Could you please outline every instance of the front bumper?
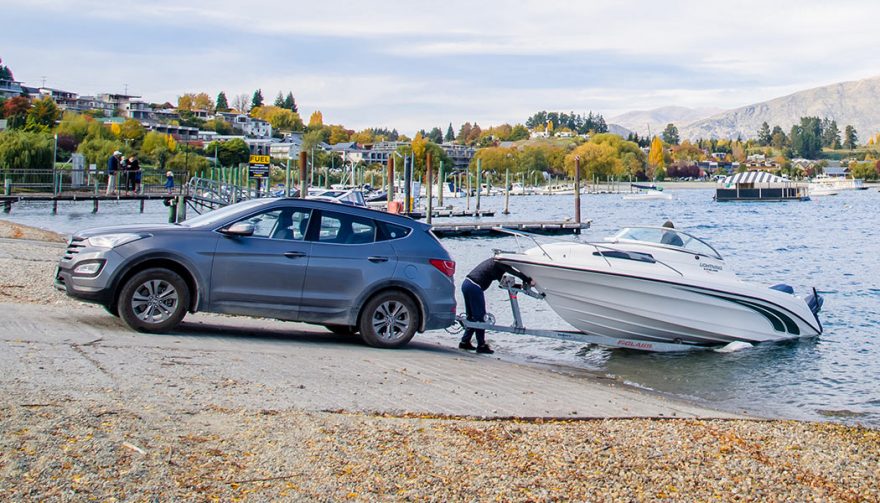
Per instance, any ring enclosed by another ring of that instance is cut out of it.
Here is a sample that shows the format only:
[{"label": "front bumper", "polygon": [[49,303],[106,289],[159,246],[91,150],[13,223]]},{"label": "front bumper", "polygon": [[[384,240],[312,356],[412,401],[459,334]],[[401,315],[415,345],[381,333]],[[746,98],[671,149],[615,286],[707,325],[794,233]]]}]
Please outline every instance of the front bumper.
[{"label": "front bumper", "polygon": [[[74,256],[67,254],[60,260],[53,279],[55,288],[66,293],[67,295],[81,300],[107,305],[113,300],[113,273],[117,270],[122,258],[112,250],[83,249]],[[84,263],[89,263],[101,260],[103,264],[97,274],[92,275],[74,274],[75,268]]]}]

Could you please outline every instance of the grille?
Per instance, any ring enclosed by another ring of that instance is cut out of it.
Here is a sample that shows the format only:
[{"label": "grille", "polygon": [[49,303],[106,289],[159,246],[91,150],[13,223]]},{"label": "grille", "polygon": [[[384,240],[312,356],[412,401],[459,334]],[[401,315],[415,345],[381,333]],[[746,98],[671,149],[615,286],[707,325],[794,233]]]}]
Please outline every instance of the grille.
[{"label": "grille", "polygon": [[80,249],[85,247],[85,243],[86,239],[81,237],[74,236],[70,241],[63,257],[63,260],[68,260],[72,259],[75,255],[79,253]]}]

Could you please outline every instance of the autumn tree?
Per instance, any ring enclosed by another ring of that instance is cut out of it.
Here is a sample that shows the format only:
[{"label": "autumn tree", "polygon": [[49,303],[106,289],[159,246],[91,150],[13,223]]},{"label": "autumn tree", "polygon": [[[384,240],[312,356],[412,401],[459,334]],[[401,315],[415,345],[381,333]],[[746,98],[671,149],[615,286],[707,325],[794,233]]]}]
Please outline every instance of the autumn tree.
[{"label": "autumn tree", "polygon": [[141,154],[158,165],[160,169],[164,170],[166,163],[172,156],[177,149],[177,143],[171,135],[151,131],[145,135],[141,148]]},{"label": "autumn tree", "polygon": [[27,114],[31,106],[31,104],[27,97],[19,96],[15,96],[5,101],[3,107],[4,117],[6,118],[8,128],[13,129],[20,128],[25,125]]},{"label": "autumn tree", "polygon": [[50,97],[47,96],[34,100],[30,108],[27,113],[24,130],[28,131],[37,132],[48,132],[55,127],[56,122],[60,116],[60,112],[55,102]]},{"label": "autumn tree", "polygon": [[655,179],[658,170],[662,170],[665,166],[664,153],[664,146],[662,140],[658,137],[655,136],[652,140],[647,162],[648,166],[648,170],[646,174],[649,179]]},{"label": "autumn tree", "polygon": [[319,129],[323,127],[323,118],[322,114],[319,110],[315,110],[310,116],[308,125],[308,129],[311,130],[315,129]]},{"label": "autumn tree", "polygon": [[250,102],[250,98],[245,94],[238,94],[233,99],[232,106],[237,113],[244,114],[248,113],[251,107]]},{"label": "autumn tree", "polygon": [[135,143],[140,142],[145,136],[146,130],[142,124],[137,119],[128,119],[120,125],[120,129],[119,136],[123,141],[127,141]]},{"label": "autumn tree", "polygon": [[354,131],[348,130],[340,125],[330,125],[330,133],[328,141],[329,144],[334,145],[340,143],[349,142],[351,137],[354,133]]}]

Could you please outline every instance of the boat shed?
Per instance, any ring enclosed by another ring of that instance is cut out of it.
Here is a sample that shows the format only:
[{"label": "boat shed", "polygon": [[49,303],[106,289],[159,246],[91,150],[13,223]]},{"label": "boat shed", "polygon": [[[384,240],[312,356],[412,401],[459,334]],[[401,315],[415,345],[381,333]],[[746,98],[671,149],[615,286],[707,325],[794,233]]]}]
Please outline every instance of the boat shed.
[{"label": "boat shed", "polygon": [[749,171],[729,176],[719,181],[716,191],[715,200],[719,202],[734,201],[777,201],[798,200],[802,201],[809,200],[807,184],[793,182],[787,179],[762,171]]}]

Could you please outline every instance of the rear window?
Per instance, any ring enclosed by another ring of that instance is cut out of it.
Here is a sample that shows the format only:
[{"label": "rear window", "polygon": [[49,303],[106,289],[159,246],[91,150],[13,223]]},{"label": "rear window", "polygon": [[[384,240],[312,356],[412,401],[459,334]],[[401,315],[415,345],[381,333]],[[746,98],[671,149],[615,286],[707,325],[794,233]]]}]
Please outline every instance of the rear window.
[{"label": "rear window", "polygon": [[407,236],[411,233],[412,229],[404,226],[385,222],[381,222],[379,226],[379,233],[377,237],[378,241],[387,240],[399,239]]}]

